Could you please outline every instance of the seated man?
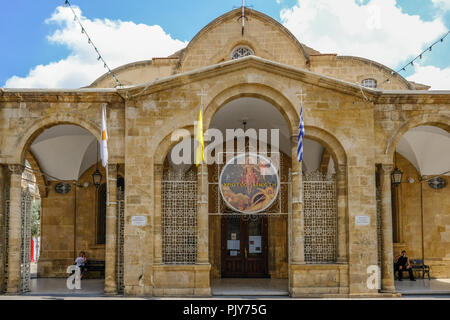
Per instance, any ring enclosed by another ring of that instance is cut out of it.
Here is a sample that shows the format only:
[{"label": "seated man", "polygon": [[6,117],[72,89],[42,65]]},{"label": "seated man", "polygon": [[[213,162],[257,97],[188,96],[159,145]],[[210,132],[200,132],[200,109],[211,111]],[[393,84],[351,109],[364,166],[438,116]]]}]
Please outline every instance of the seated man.
[{"label": "seated man", "polygon": [[409,258],[406,256],[406,252],[404,249],[399,256],[395,259],[395,268],[394,272],[397,271],[398,273],[398,280],[402,282],[403,272],[405,270],[409,272],[409,277],[411,281],[416,281],[414,278],[412,267],[410,264]]}]

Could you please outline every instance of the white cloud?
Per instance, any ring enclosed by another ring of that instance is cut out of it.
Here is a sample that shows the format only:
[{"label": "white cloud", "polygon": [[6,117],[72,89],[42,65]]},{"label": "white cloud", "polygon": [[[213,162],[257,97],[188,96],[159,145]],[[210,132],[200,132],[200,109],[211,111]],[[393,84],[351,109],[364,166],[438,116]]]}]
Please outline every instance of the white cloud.
[{"label": "white cloud", "polygon": [[440,8],[444,10],[450,10],[450,0],[432,0],[432,2],[435,6]]},{"label": "white cloud", "polygon": [[407,78],[407,80],[416,82],[428,85],[430,85],[432,90],[450,90],[450,67],[442,69],[434,66],[422,66],[416,64],[414,70],[415,68],[415,73]]},{"label": "white cloud", "polygon": [[[441,35],[447,30],[440,17],[432,21],[424,21],[419,16],[405,14],[396,4],[396,0],[372,0],[365,2],[350,0],[333,1],[329,0],[298,0],[298,4],[289,9],[281,10],[281,19],[283,24],[303,43],[323,53],[337,53],[341,55],[359,56],[371,59],[384,64],[393,68],[397,67],[408,58],[415,57],[427,44]],[[435,1],[448,2],[448,0],[433,0]]]},{"label": "white cloud", "polygon": [[[59,27],[52,35],[48,36],[48,41],[53,44],[67,46],[70,51],[70,55],[64,59],[44,65],[35,66],[26,77],[13,76],[6,81],[5,87],[26,88],[75,88],[88,85],[106,71],[101,62],[97,61],[97,56],[92,46],[88,44],[86,36],[81,33],[81,28],[75,21],[72,13],[69,8],[59,6],[50,18],[45,21],[50,24],[55,24]],[[98,19],[90,20],[81,16],[80,8],[74,7],[83,24],[93,41],[108,64],[112,69],[127,63],[159,57],[165,57],[185,47],[187,43],[173,38],[157,25],[152,26],[119,20]]]}]

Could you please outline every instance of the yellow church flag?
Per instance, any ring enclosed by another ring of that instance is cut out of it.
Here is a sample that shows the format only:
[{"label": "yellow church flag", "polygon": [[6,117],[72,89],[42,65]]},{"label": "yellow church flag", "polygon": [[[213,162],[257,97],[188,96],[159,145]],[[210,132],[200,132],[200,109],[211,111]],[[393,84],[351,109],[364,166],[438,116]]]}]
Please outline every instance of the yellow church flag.
[{"label": "yellow church flag", "polygon": [[204,158],[204,147],[203,132],[202,111],[202,107],[199,112],[198,120],[197,125],[196,131],[196,135],[195,139],[197,143],[195,158],[195,163],[197,166],[203,162]]}]

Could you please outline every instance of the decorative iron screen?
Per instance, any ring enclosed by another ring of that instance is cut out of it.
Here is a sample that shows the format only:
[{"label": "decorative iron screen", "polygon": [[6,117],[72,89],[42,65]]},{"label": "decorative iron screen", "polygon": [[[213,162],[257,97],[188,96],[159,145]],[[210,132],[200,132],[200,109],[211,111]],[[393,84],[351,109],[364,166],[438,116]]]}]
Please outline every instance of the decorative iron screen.
[{"label": "decorative iron screen", "polygon": [[167,161],[163,173],[161,193],[162,211],[162,249],[163,263],[168,264],[195,264],[197,257],[197,171],[196,166],[192,166],[185,172],[182,167],[176,169],[168,166]]},{"label": "decorative iron screen", "polygon": [[22,232],[21,241],[21,262],[21,272],[20,291],[23,293],[30,291],[30,275],[31,253],[31,196],[30,192],[27,187],[27,189],[22,191],[21,206],[21,234]]},{"label": "decorative iron screen", "polygon": [[252,49],[246,46],[239,46],[232,51],[231,57],[233,60],[252,55],[254,55],[254,53]]},{"label": "decorative iron screen", "polygon": [[118,294],[122,294],[124,290],[124,227],[125,223],[124,214],[124,192],[120,186],[117,191],[117,262],[116,269],[117,274],[116,276]]},{"label": "decorative iron screen", "polygon": [[305,261],[308,263],[334,263],[336,260],[337,224],[337,208],[336,185],[336,179],[335,175],[329,175],[318,172],[303,175],[304,219],[305,241]]}]

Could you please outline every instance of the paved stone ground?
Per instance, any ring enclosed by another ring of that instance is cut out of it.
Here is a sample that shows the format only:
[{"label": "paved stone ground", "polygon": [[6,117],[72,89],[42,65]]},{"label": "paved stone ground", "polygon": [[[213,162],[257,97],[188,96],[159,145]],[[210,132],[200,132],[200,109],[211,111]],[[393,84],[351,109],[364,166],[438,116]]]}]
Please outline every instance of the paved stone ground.
[{"label": "paved stone ground", "polygon": [[450,279],[416,279],[416,281],[411,281],[407,278],[401,281],[396,280],[395,285],[397,292],[402,293],[402,295],[421,295],[425,294],[436,295],[450,295]]},{"label": "paved stone ground", "polygon": [[246,279],[224,278],[222,279],[213,279],[211,285],[211,290],[213,295],[224,296],[260,296],[258,295],[267,296],[289,296],[288,287],[288,279]]},{"label": "paved stone ground", "polygon": [[[232,300],[289,299],[287,289],[288,284],[286,280],[274,279],[218,279],[212,281],[212,289],[213,297],[209,298],[183,297],[166,297],[162,298],[148,297],[138,297],[108,296],[103,293],[104,281],[96,279],[86,279],[81,282],[82,289],[78,290],[69,290],[66,286],[66,279],[60,278],[31,279],[31,292],[24,295],[15,296],[5,295],[0,295],[0,300],[116,300],[120,299],[133,300],[208,300],[215,300],[219,299]],[[406,279],[400,282],[395,280],[396,290],[402,294],[403,297],[387,299],[430,300],[450,300],[450,279],[418,279],[414,282]],[[379,300],[383,298],[367,298],[363,300]],[[346,300],[339,297],[337,300]],[[331,298],[324,299],[325,300],[329,299],[336,300]],[[351,298],[357,300],[359,298]]]}]

